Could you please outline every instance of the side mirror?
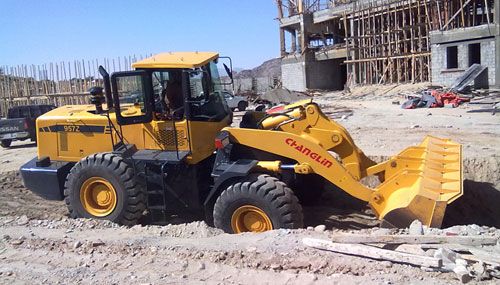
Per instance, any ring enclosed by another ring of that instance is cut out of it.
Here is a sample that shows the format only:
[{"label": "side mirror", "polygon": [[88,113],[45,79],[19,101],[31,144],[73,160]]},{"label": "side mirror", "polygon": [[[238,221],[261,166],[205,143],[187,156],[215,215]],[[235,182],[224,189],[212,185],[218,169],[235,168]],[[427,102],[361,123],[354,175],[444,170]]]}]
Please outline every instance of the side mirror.
[{"label": "side mirror", "polygon": [[[234,83],[233,66],[232,59],[229,57],[225,56],[221,56],[220,58],[219,56],[219,60],[224,60],[226,63],[223,63],[223,66],[227,74],[230,79],[230,83],[224,83],[221,85],[230,85],[233,92],[234,94]],[[229,65],[225,64],[228,63],[229,63]]]}]

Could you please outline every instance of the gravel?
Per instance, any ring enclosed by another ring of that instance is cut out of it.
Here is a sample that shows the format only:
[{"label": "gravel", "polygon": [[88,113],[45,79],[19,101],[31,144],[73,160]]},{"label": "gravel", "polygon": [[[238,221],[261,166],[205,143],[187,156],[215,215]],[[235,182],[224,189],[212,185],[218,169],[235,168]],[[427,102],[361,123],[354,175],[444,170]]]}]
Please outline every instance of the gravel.
[{"label": "gravel", "polygon": [[[68,219],[64,202],[43,200],[24,188],[17,171],[3,172],[0,176],[0,279],[5,284],[28,283],[70,284],[74,283],[145,284],[186,283],[224,283],[321,284],[350,283],[385,284],[418,283],[445,284],[456,282],[455,273],[439,273],[390,262],[377,262],[357,257],[319,251],[304,247],[300,241],[305,237],[324,238],[341,233],[380,235],[395,234],[489,236],[500,238],[500,231],[493,226],[498,224],[498,192],[500,157],[493,155],[499,147],[499,122],[489,114],[468,114],[464,108],[433,110],[432,116],[427,116],[429,110],[402,110],[390,103],[395,100],[391,94],[373,94],[387,99],[374,101],[361,94],[339,98],[333,93],[318,100],[332,116],[342,117],[335,106],[351,110],[349,116],[342,121],[357,143],[367,154],[384,159],[397,153],[405,147],[417,143],[427,134],[453,138],[464,144],[466,189],[474,189],[472,197],[467,197],[461,206],[450,205],[448,211],[452,216],[446,229],[433,229],[414,222],[409,229],[382,229],[370,209],[342,193],[331,191],[325,194],[318,205],[304,208],[306,230],[279,230],[258,234],[229,235],[211,227],[202,221],[174,223],[164,226],[142,225],[124,227],[104,220]],[[1,165],[0,171],[14,170],[37,153],[35,147],[0,150],[0,155],[6,162]],[[478,277],[485,274],[479,263],[474,271]],[[461,129],[449,128],[450,120],[454,120]],[[499,251],[497,246],[481,249],[490,252]],[[495,284],[498,279],[488,279],[485,283]],[[419,126],[410,131],[408,126]],[[479,220],[476,212],[482,212]],[[479,280],[491,278],[482,276]]]}]

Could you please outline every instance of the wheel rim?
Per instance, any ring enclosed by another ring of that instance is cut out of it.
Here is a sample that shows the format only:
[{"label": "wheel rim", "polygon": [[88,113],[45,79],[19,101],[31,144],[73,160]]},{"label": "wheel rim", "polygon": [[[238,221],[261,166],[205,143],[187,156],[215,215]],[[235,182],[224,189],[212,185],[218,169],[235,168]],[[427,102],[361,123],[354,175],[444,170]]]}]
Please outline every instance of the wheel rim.
[{"label": "wheel rim", "polygon": [[103,217],[108,215],[112,213],[116,207],[117,201],[117,197],[116,192],[112,184],[107,180],[103,178],[99,177],[91,177],[84,182],[81,187],[80,195],[80,199],[83,207],[89,214],[99,217]]},{"label": "wheel rim", "polygon": [[274,229],[273,228],[271,220],[265,212],[259,208],[251,205],[246,205],[238,208],[233,214],[231,220],[231,225],[234,233],[251,232],[262,232]]}]

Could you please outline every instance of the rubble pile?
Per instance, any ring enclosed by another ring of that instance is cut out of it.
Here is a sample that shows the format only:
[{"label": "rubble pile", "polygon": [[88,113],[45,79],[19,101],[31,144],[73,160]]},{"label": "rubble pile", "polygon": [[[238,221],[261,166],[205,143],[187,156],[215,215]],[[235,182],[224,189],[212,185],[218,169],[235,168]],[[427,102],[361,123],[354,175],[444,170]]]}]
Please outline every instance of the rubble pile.
[{"label": "rubble pile", "polygon": [[368,230],[364,233],[350,234],[333,233],[328,240],[323,240],[311,238],[304,238],[302,243],[313,248],[388,262],[407,264],[420,268],[425,271],[446,272],[453,272],[458,280],[464,283],[474,280],[478,281],[500,279],[500,230],[492,227],[483,227],[475,225],[459,226],[443,229],[430,228],[423,226],[421,222],[416,220],[407,229],[393,230],[382,229]]}]

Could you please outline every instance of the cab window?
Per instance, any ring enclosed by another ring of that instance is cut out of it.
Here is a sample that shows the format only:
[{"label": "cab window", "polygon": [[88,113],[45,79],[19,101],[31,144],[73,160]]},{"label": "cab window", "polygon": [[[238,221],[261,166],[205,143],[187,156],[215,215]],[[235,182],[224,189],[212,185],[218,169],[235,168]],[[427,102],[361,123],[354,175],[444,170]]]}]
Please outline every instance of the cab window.
[{"label": "cab window", "polygon": [[190,109],[190,119],[198,121],[220,121],[230,114],[221,91],[220,79],[218,73],[215,63],[211,62],[205,66],[197,69],[188,73],[188,82],[189,86],[188,95],[188,101]]},{"label": "cab window", "polygon": [[111,80],[113,99],[116,104],[116,110],[117,120],[120,125],[124,125],[150,122],[152,119],[152,106],[151,102],[152,92],[152,82],[150,74],[146,72],[138,70],[138,71],[115,72],[111,76]]},{"label": "cab window", "polygon": [[140,76],[130,76],[124,77],[117,78],[117,87],[118,87],[117,91],[119,95],[119,100],[121,105],[124,106],[128,103],[140,106],[142,110],[144,107],[145,92],[143,88],[142,79]]},{"label": "cab window", "polygon": [[159,70],[152,73],[154,100],[154,109],[158,117],[166,120],[172,117],[175,119],[181,119],[183,116],[184,101],[182,89],[182,70]]}]

